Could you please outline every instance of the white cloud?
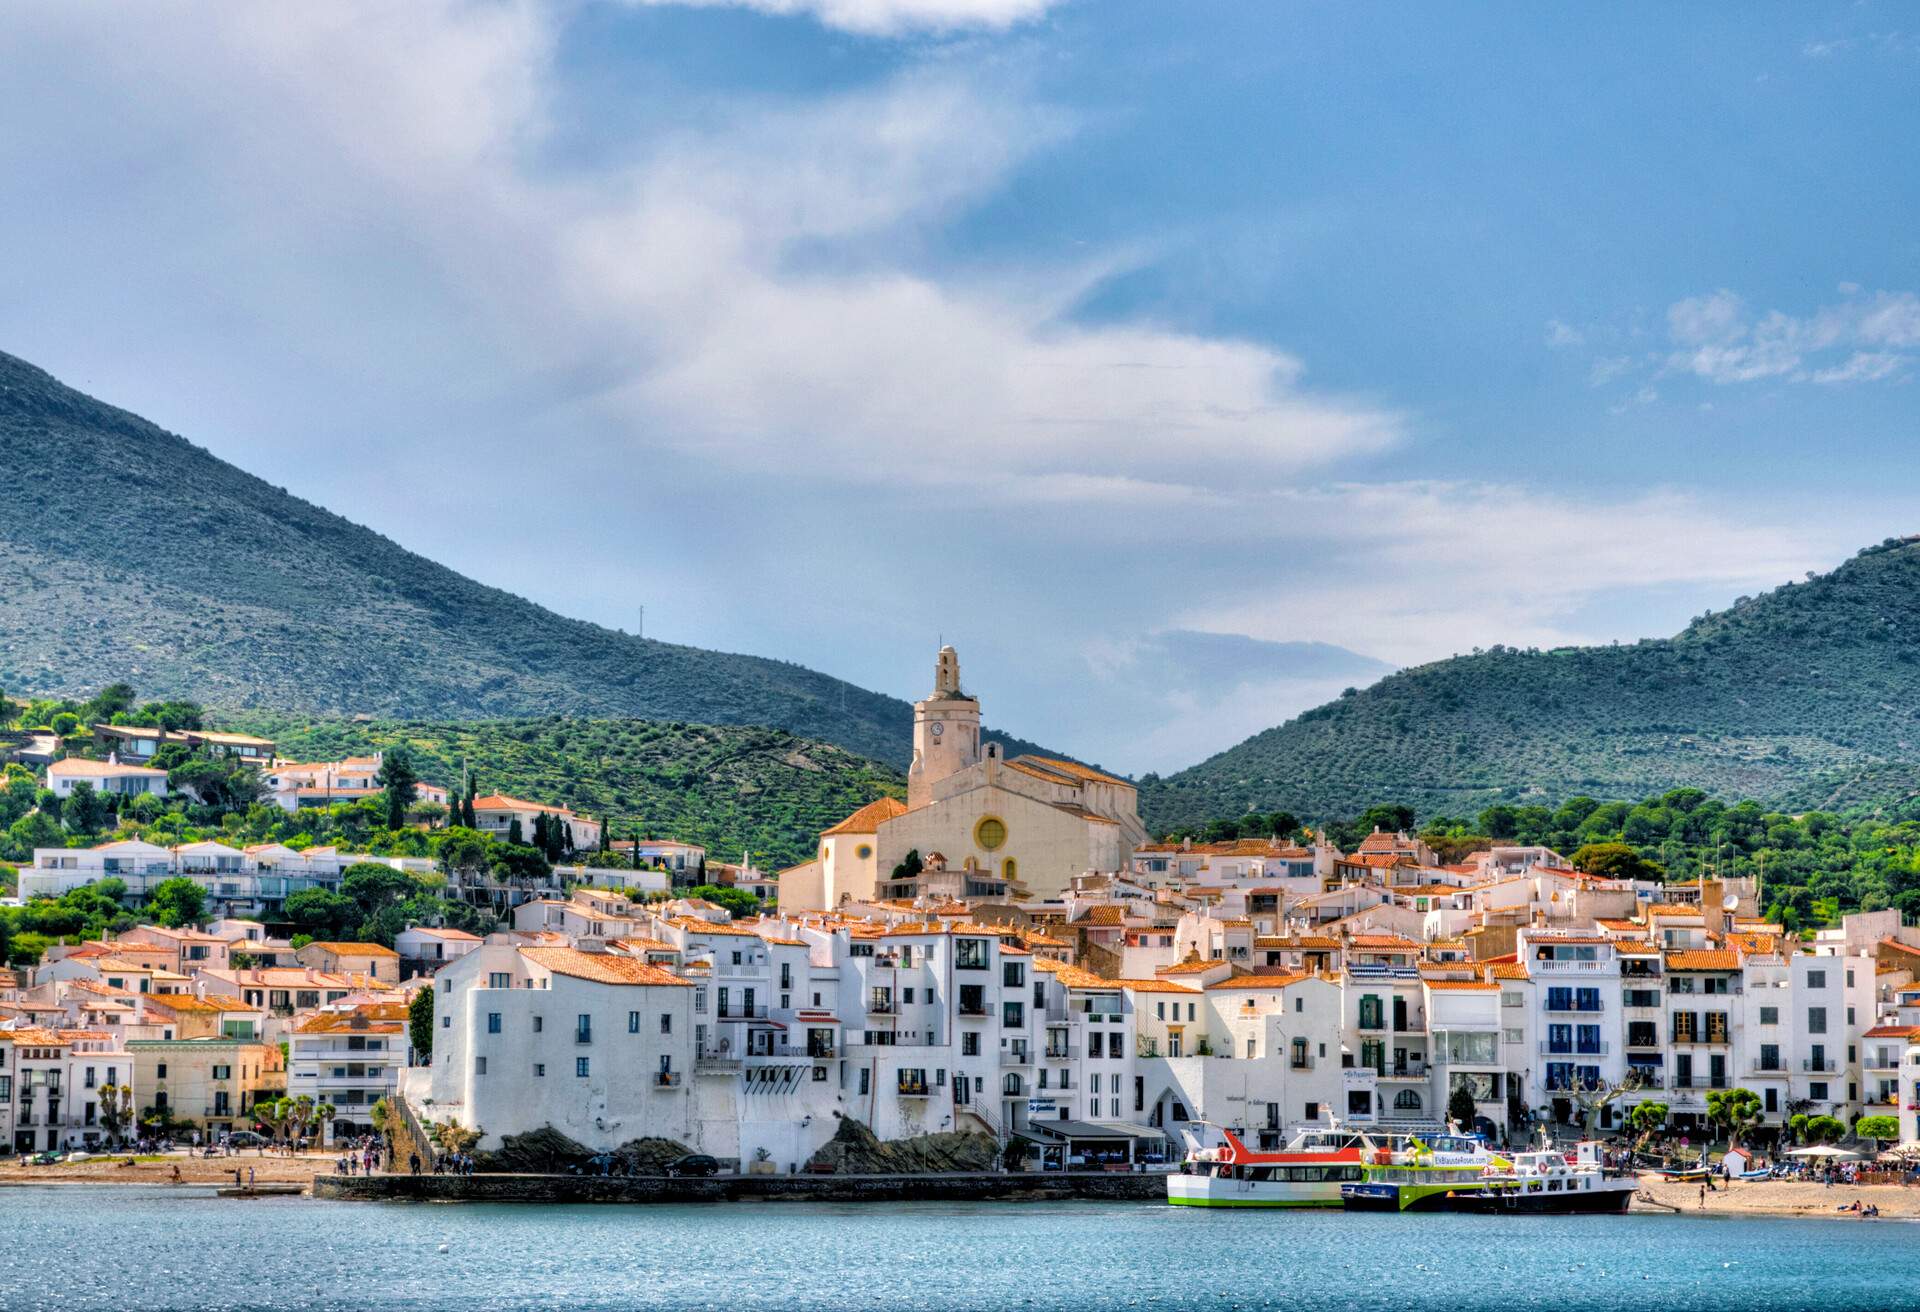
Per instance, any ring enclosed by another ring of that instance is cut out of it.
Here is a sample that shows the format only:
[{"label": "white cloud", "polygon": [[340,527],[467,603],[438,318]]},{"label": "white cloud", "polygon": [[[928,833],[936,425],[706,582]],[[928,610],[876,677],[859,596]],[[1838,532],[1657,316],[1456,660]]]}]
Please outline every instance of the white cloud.
[{"label": "white cloud", "polygon": [[1892,376],[1900,370],[1905,362],[1904,357],[1889,352],[1856,352],[1840,365],[1814,372],[1811,376],[1813,382],[1828,384],[1878,381]]},{"label": "white cloud", "polygon": [[[1185,627],[1276,640],[1315,640],[1352,646],[1402,665],[1444,657],[1476,643],[1547,647],[1607,640],[1617,633],[1583,616],[1609,596],[1636,591],[1706,591],[1721,603],[1741,591],[1770,587],[1842,555],[1858,530],[1853,524],[1829,531],[1796,523],[1768,524],[1671,490],[1612,500],[1558,496],[1506,485],[1425,482],[1383,485],[1343,485],[1276,495],[1261,519],[1289,537],[1321,543],[1329,555],[1315,563],[1313,584],[1215,598],[1174,620]],[[1393,531],[1341,539],[1334,528],[1345,523],[1390,523]]]},{"label": "white cloud", "polygon": [[1910,292],[1846,293],[1846,300],[1799,317],[1776,309],[1753,317],[1740,296],[1725,289],[1675,302],[1667,312],[1668,334],[1676,349],[1667,358],[1668,369],[1691,374],[1719,386],[1773,379],[1831,384],[1877,382],[1899,374],[1907,359],[1898,350],[1920,346],[1920,298]]},{"label": "white cloud", "polygon": [[1062,0],[628,0],[638,4],[746,8],[773,15],[810,17],[827,26],[859,34],[890,36],[919,31],[948,32],[971,29],[998,31],[1038,18]]},{"label": "white cloud", "polygon": [[1585,341],[1585,336],[1580,330],[1558,319],[1550,319],[1546,326],[1545,343],[1551,348],[1560,349],[1582,345]]},{"label": "white cloud", "polygon": [[[1073,303],[1123,263],[1123,252],[1096,253],[1083,263],[964,273],[927,268],[919,255],[926,236],[965,212],[1074,127],[1006,75],[945,61],[869,89],[797,103],[748,103],[643,143],[638,160],[556,171],[541,158],[555,96],[554,35],[536,5],[480,9],[446,0],[439,4],[274,11],[176,8],[140,39],[97,36],[81,22],[57,35],[98,55],[111,114],[148,124],[203,187],[192,240],[239,232],[278,252],[329,253],[362,240],[386,244],[397,224],[418,234],[404,276],[474,316],[489,345],[544,378],[594,380],[569,403],[613,422],[624,444],[760,471],[892,485],[918,478],[983,492],[1016,475],[1048,479],[1051,497],[1179,483],[1228,484],[1252,470],[1283,474],[1395,443],[1403,422],[1390,408],[1310,389],[1302,360],[1271,346],[1142,322],[1075,324]],[[846,22],[887,13],[1012,15],[1035,5],[825,5]],[[131,77],[129,50],[164,52]],[[288,205],[288,193],[324,198],[319,206]]]}]

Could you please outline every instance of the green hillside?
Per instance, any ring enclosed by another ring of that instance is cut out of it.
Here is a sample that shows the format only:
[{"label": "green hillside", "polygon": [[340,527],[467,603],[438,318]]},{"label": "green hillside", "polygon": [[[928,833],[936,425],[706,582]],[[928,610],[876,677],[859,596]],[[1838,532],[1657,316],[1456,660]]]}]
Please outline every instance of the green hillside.
[{"label": "green hillside", "polygon": [[818,832],[883,794],[905,795],[902,775],[844,749],[765,728],[568,717],[460,722],[351,722],[264,714],[227,718],[230,726],[275,737],[284,756],[319,761],[406,744],[423,779],[444,784],[456,784],[464,761],[482,792],[494,791],[567,806],[596,818],[611,817],[615,837],[669,837],[703,844],[716,860],[737,861],[744,850],[770,871],[808,858]]},{"label": "green hillside", "polygon": [[910,753],[909,705],[789,663],[645,640],[555,614],[519,597],[484,586],[244,472],[146,421],[77,392],[17,358],[0,354],[0,462],[10,493],[0,517],[0,687],[43,695],[84,695],[124,679],[152,697],[186,697],[222,709],[267,708],[330,715],[454,718],[563,714],[771,726],[904,766]]},{"label": "green hillside", "polygon": [[1142,807],[1155,829],[1203,822],[1210,817],[1284,808],[1309,819],[1353,815],[1378,800],[1406,803],[1422,814],[1472,814],[1494,801],[1556,803],[1570,796],[1637,797],[1685,785],[1766,804],[1835,807],[1911,793],[1920,717],[1920,539],[1899,539],[1868,549],[1830,573],[1737,602],[1727,611],[1698,618],[1676,637],[1607,647],[1525,650],[1502,648],[1408,669],[1265,732],[1177,775],[1143,780]]}]

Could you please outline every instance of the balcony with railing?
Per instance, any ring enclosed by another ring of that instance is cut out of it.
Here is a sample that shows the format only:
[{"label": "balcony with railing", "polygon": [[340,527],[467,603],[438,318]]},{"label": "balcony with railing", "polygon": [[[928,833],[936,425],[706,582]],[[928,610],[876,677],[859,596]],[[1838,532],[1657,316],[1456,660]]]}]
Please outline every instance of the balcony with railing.
[{"label": "balcony with railing", "polygon": [[1070,1043],[1064,1044],[1049,1043],[1044,1050],[1046,1059],[1072,1061],[1078,1060],[1080,1051],[1079,1045]]},{"label": "balcony with railing", "polygon": [[963,1018],[983,1018],[990,1015],[990,1009],[984,1001],[970,1001],[963,998],[957,1005],[957,1014]]},{"label": "balcony with railing", "polygon": [[1581,1043],[1576,1040],[1557,1042],[1550,1040],[1544,1040],[1539,1043],[1539,1054],[1543,1056],[1568,1057],[1603,1056],[1609,1055],[1611,1046],[1610,1041],[1603,1040],[1596,1042]]},{"label": "balcony with railing", "polygon": [[1425,1062],[1410,1061],[1387,1066],[1377,1072],[1379,1078],[1390,1080],[1423,1080],[1427,1078],[1429,1069]]},{"label": "balcony with railing", "polygon": [[898,1015],[898,1005],[892,998],[870,997],[866,1009],[869,1015]]},{"label": "balcony with railing", "polygon": [[1000,1064],[1004,1067],[1018,1067],[1032,1065],[1031,1051],[1023,1044],[1000,1048]]},{"label": "balcony with railing", "polygon": [[764,1004],[749,1004],[729,1000],[726,1004],[718,1006],[714,1014],[718,1020],[762,1020],[767,1018],[769,1008]]},{"label": "balcony with railing", "polygon": [[1800,1064],[1800,1069],[1804,1072],[1826,1074],[1833,1074],[1838,1072],[1838,1064],[1833,1059],[1803,1059]]},{"label": "balcony with railing", "polygon": [[913,1078],[903,1072],[897,1080],[897,1093],[899,1097],[918,1098],[931,1097],[931,1088],[924,1078]]},{"label": "balcony with railing", "polygon": [[656,1089],[669,1090],[681,1087],[682,1081],[682,1073],[675,1071],[660,1071],[655,1073],[653,1085]]}]

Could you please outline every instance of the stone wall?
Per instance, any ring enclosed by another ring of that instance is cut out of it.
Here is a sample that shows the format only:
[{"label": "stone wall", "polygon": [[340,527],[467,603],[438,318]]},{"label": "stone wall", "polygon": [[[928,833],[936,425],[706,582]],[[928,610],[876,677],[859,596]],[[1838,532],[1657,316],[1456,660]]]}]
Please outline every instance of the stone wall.
[{"label": "stone wall", "polygon": [[729,1176],[694,1178],[487,1174],[459,1177],[425,1175],[317,1176],[313,1195],[331,1199],[565,1203],[663,1203],[759,1200],[810,1202],[985,1201],[1164,1201],[1166,1188],[1162,1174],[1070,1172],[1041,1174],[961,1173],[935,1175]]}]

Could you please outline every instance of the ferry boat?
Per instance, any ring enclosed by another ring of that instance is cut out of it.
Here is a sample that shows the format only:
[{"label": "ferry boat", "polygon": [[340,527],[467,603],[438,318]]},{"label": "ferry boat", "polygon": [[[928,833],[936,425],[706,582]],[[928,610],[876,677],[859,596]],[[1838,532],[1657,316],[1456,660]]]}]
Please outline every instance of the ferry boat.
[{"label": "ferry boat", "polygon": [[1167,1176],[1168,1201],[1171,1205],[1202,1207],[1336,1208],[1343,1205],[1341,1189],[1364,1180],[1366,1160],[1405,1141],[1407,1135],[1371,1135],[1337,1127],[1304,1129],[1282,1150],[1270,1152],[1251,1151],[1231,1130],[1223,1131],[1224,1146],[1193,1151],[1180,1170]]},{"label": "ferry boat", "polygon": [[1342,1204],[1350,1210],[1383,1210],[1438,1209],[1460,1193],[1480,1190],[1494,1173],[1509,1168],[1511,1163],[1491,1153],[1481,1139],[1448,1133],[1424,1139],[1410,1136],[1405,1146],[1391,1151],[1377,1151],[1363,1166],[1363,1180],[1341,1186]]},{"label": "ferry boat", "polygon": [[1608,1175],[1602,1168],[1599,1144],[1583,1141],[1571,1163],[1565,1154],[1554,1151],[1536,1151],[1513,1154],[1511,1169],[1488,1175],[1479,1190],[1456,1193],[1447,1199],[1446,1206],[1452,1210],[1502,1214],[1562,1214],[1623,1213],[1628,1210],[1637,1187],[1633,1178]]}]

